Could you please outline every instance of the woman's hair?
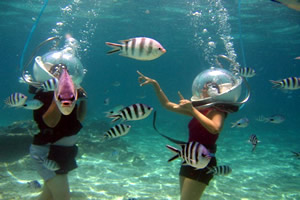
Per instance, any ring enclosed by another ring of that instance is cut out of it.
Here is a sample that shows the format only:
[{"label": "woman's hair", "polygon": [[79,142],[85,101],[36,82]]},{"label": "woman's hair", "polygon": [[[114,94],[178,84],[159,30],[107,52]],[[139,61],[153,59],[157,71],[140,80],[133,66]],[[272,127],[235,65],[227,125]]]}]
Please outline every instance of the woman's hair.
[{"label": "woman's hair", "polygon": [[203,87],[203,90],[208,90],[209,88],[213,88],[217,89],[219,95],[220,91],[220,88],[218,84],[212,81],[209,81],[205,83]]}]

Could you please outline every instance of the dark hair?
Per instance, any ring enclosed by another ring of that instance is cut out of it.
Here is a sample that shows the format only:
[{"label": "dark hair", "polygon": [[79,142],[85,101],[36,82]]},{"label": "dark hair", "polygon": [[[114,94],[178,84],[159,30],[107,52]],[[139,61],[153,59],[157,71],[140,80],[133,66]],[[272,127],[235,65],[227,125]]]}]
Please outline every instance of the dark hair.
[{"label": "dark hair", "polygon": [[220,88],[218,84],[212,81],[209,81],[205,83],[203,89],[208,90],[208,88],[216,88],[219,94],[220,92]]}]

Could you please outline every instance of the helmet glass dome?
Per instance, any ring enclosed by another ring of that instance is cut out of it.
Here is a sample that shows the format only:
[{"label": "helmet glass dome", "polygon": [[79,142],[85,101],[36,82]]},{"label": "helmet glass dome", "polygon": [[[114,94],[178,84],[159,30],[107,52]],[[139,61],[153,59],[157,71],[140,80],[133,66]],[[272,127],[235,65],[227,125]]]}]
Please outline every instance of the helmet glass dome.
[{"label": "helmet glass dome", "polygon": [[33,69],[33,73],[35,80],[39,82],[43,82],[53,77],[51,73],[51,68],[55,65],[59,64],[63,64],[67,66],[68,71],[71,76],[73,81],[76,86],[79,86],[83,79],[84,75],[84,69],[82,64],[78,58],[72,53],[66,49],[64,49],[60,51],[52,51],[45,54],[41,57],[40,56],[36,57]]},{"label": "helmet glass dome", "polygon": [[193,95],[191,99],[193,101],[197,101],[210,100],[210,102],[236,102],[239,98],[241,94],[242,86],[241,87],[242,82],[242,78],[233,74],[229,71],[221,68],[211,68],[204,71],[197,75],[193,82],[192,91]]}]

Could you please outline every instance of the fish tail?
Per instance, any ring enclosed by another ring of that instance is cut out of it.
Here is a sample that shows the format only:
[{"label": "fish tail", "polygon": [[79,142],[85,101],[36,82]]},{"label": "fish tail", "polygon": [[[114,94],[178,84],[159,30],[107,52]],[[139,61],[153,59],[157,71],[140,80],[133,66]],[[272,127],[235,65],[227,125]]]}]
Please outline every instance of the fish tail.
[{"label": "fish tail", "polygon": [[252,151],[253,153],[256,147],[256,145],[253,145]]},{"label": "fish tail", "polygon": [[273,85],[273,88],[281,88],[281,82],[279,81],[270,80],[270,81]]},{"label": "fish tail", "polygon": [[121,50],[122,46],[121,44],[114,43],[108,42],[104,43],[108,46],[112,47],[113,49],[107,52],[108,55],[115,53]]},{"label": "fish tail", "polygon": [[106,117],[111,118],[113,118],[112,122],[114,122],[120,119],[121,117],[121,115],[110,115]]},{"label": "fish tail", "polygon": [[205,173],[208,174],[214,173],[214,169],[210,167],[207,167],[208,171]]},{"label": "fish tail", "polygon": [[168,162],[170,162],[180,157],[179,156],[178,154],[174,156],[169,159]]},{"label": "fish tail", "polygon": [[170,162],[180,157],[179,156],[180,151],[177,149],[169,145],[167,145],[165,146],[173,152],[177,154],[176,155],[172,157],[167,161]]}]

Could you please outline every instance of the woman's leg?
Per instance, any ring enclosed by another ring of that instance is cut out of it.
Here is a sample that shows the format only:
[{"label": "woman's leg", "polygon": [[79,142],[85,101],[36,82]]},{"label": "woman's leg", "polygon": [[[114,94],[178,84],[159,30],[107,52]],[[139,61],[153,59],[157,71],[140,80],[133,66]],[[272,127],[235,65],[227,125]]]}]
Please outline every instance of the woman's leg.
[{"label": "woman's leg", "polygon": [[53,199],[54,200],[70,200],[70,194],[68,181],[67,174],[62,174],[64,175],[57,175],[49,180],[45,183],[47,188],[48,188],[52,195]]},{"label": "woman's leg", "polygon": [[180,184],[181,200],[198,200],[201,198],[202,194],[206,187],[206,184],[200,182],[192,179],[181,176],[180,177]]},{"label": "woman's leg", "polygon": [[44,184],[42,193],[41,194],[39,198],[37,199],[42,200],[52,200],[53,199],[51,193],[51,192],[46,184]]}]

